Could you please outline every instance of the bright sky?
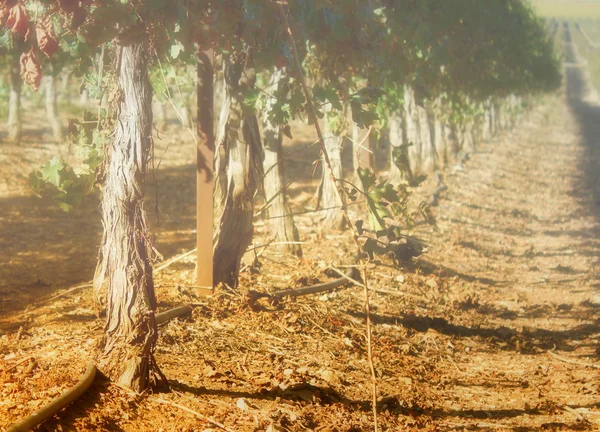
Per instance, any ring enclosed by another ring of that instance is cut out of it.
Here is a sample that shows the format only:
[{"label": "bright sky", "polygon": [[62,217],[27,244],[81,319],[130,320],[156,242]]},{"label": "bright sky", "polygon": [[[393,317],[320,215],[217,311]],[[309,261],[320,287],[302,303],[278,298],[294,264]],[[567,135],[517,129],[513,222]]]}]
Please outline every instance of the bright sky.
[{"label": "bright sky", "polygon": [[529,0],[539,15],[547,17],[566,18],[596,18],[600,19],[600,0]]}]

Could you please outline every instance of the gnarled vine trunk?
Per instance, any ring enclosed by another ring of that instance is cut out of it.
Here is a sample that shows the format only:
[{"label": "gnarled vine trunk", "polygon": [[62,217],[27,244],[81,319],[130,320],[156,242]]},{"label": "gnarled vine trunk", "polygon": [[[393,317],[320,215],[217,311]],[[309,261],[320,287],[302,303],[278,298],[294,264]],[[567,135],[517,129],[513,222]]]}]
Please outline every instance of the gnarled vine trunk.
[{"label": "gnarled vine trunk", "polygon": [[[320,160],[322,169],[321,180],[317,193],[317,208],[322,209],[324,214],[322,222],[325,230],[343,230],[345,226],[345,221],[336,190],[336,186],[332,180],[329,172],[324,160]],[[325,146],[328,153],[334,176],[337,182],[343,180],[343,170],[341,156],[343,142],[344,138],[342,133],[343,129],[342,121],[345,121],[345,117],[334,114],[326,106],[324,121],[324,136]],[[342,196],[343,204],[345,204],[345,197]]]},{"label": "gnarled vine trunk", "polygon": [[489,140],[491,136],[490,117],[490,113],[489,108],[486,103],[482,116],[481,121],[481,135],[483,140],[485,141]]},{"label": "gnarled vine trunk", "polygon": [[421,156],[421,166],[416,169],[416,174],[430,174],[434,171],[438,163],[438,158],[437,149],[435,148],[434,141],[432,134],[432,116],[428,107],[417,106],[416,105],[416,112],[419,131],[419,136]]},{"label": "gnarled vine trunk", "polygon": [[262,167],[263,157],[257,119],[255,115],[245,112],[243,103],[246,90],[253,86],[255,79],[254,70],[249,68],[243,70],[243,65],[225,61],[226,94],[223,104],[219,137],[220,143],[227,151],[228,159],[223,212],[220,219],[214,242],[214,284],[224,283],[232,287],[237,287],[241,260],[247,248],[253,240],[254,195],[262,179]]},{"label": "gnarled vine trunk", "polygon": [[225,145],[226,141],[225,136],[227,132],[229,114],[231,103],[229,98],[224,76],[225,63],[223,59],[219,58],[215,63],[214,67],[216,72],[213,84],[213,108],[215,113],[219,112],[219,118],[215,129],[216,141],[214,169],[215,176],[214,193],[214,205],[217,211],[222,211],[227,194],[227,173],[228,151]]},{"label": "gnarled vine trunk", "polygon": [[[391,145],[390,152],[394,153],[394,148],[403,145],[407,160],[406,164],[410,171],[406,170],[403,172],[392,162],[390,172],[390,181],[395,184],[407,179],[407,173],[409,178],[433,171],[438,163],[438,156],[432,136],[430,120],[426,109],[418,105],[414,92],[410,87],[405,86],[403,98],[403,107],[390,118],[389,132]],[[393,160],[393,154],[390,154],[390,160]]]},{"label": "gnarled vine trunk", "polygon": [[[405,136],[404,129],[405,131],[403,109],[391,114],[388,120],[388,133],[390,145],[389,150],[389,158],[390,162],[389,171],[389,179],[392,184],[397,184],[405,180],[409,180],[405,172],[402,172],[398,166],[394,162],[394,150],[405,144]],[[404,155],[407,159],[406,167],[411,168],[408,159],[408,151],[404,151]]]},{"label": "gnarled vine trunk", "polygon": [[62,126],[57,106],[57,77],[52,70],[51,73],[44,78],[45,100],[47,118],[53,133],[53,137],[57,140],[61,139],[63,135]]},{"label": "gnarled vine trunk", "polygon": [[[282,152],[283,137],[280,125],[273,123],[269,116],[276,99],[269,97],[263,118],[264,156],[263,168],[265,173],[263,182],[265,199],[269,206],[267,211],[276,242],[282,243],[276,248],[281,251],[301,257],[303,252],[299,243],[299,236],[287,199],[284,183],[284,176]],[[278,70],[272,75],[269,87],[275,94],[286,94],[288,85],[282,70]]]},{"label": "gnarled vine trunk", "polygon": [[438,117],[434,115],[432,123],[432,146],[436,149],[437,159],[437,168],[444,168],[448,164],[447,149],[446,145],[447,145],[445,133],[445,126],[442,120]]},{"label": "gnarled vine trunk", "polygon": [[497,132],[496,105],[493,99],[490,100],[489,117],[490,133],[493,137]]},{"label": "gnarled vine trunk", "polygon": [[452,130],[451,137],[450,153],[452,158],[456,159],[461,152],[464,146],[464,132],[463,128],[462,123],[455,123],[457,124],[452,124],[451,129]]},{"label": "gnarled vine trunk", "polygon": [[147,72],[147,51],[144,43],[133,43],[119,48],[120,54],[118,81],[120,95],[116,108],[117,118],[113,143],[109,149],[102,203],[104,234],[101,249],[101,261],[97,270],[95,281],[98,288],[106,276],[108,284],[107,319],[104,338],[98,360],[98,368],[113,381],[139,392],[149,388],[157,368],[152,357],[157,337],[155,317],[156,302],[153,283],[151,259],[152,252],[144,209],[145,177],[152,147],[152,92]]},{"label": "gnarled vine trunk", "polygon": [[13,142],[18,143],[20,142],[22,133],[21,112],[21,100],[22,80],[20,72],[19,54],[14,54],[9,57],[9,70],[10,90],[8,116],[8,139]]},{"label": "gnarled vine trunk", "polygon": [[420,134],[421,130],[419,121],[418,112],[414,92],[410,87],[405,86],[403,101],[403,122],[404,130],[403,137],[405,143],[413,143],[408,149],[410,167],[413,175],[417,175],[422,165],[421,142]]}]

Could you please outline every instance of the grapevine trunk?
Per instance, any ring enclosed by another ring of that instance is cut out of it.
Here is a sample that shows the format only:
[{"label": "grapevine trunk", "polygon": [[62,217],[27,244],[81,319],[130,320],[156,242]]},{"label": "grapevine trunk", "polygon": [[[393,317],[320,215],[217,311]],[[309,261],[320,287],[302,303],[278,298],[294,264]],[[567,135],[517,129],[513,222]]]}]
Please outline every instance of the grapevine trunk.
[{"label": "grapevine trunk", "polygon": [[112,380],[139,393],[149,387],[156,369],[153,360],[153,352],[157,337],[155,317],[156,302],[153,283],[151,259],[152,247],[149,243],[149,237],[144,208],[145,177],[152,146],[152,93],[147,73],[147,52],[143,43],[134,43],[120,48],[120,58],[118,74],[119,98],[116,103],[117,117],[114,139],[109,150],[102,204],[104,232],[101,254],[102,259],[97,270],[96,283],[98,288],[106,276],[108,284],[107,319],[104,338],[98,361],[99,369]]},{"label": "grapevine trunk", "polygon": [[52,72],[49,75],[45,77],[45,96],[46,112],[49,123],[53,133],[53,137],[57,140],[61,140],[63,133],[57,106],[57,98],[56,77]]},{"label": "grapevine trunk", "polygon": [[[269,97],[263,119],[263,129],[265,158],[263,166],[264,170],[264,189],[265,199],[268,204],[268,213],[275,240],[280,243],[278,250],[301,257],[303,252],[299,243],[299,235],[292,216],[291,209],[288,204],[284,183],[284,177],[282,151],[282,143],[283,139],[280,125],[276,124],[269,118],[268,114],[272,109],[275,99]],[[282,70],[278,70],[272,75],[269,87],[276,94],[286,92],[287,83]]]},{"label": "grapevine trunk", "polygon": [[22,130],[21,119],[21,98],[22,80],[20,72],[20,65],[18,55],[10,56],[9,72],[10,86],[8,121],[8,139],[13,142],[18,143],[21,139]]},{"label": "grapevine trunk", "polygon": [[253,240],[254,195],[262,178],[262,148],[256,116],[244,109],[244,95],[253,85],[255,80],[254,70],[249,68],[242,72],[243,66],[239,63],[227,61],[225,65],[226,94],[221,111],[219,141],[220,146],[226,149],[228,165],[223,210],[215,236],[214,249],[214,284],[224,283],[232,287],[237,287],[241,260],[247,248]]}]

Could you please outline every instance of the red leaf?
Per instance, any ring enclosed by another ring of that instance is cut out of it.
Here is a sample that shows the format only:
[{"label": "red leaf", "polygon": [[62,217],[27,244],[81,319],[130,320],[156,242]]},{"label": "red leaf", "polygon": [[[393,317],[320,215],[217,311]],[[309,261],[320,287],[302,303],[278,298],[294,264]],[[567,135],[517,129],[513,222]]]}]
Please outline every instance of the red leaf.
[{"label": "red leaf", "polygon": [[41,82],[42,76],[42,72],[39,60],[32,47],[32,49],[28,52],[22,54],[20,58],[21,74],[25,82],[36,90],[39,88]]},{"label": "red leaf", "polygon": [[8,18],[5,24],[12,32],[17,33],[21,35],[27,40],[30,32],[29,23],[29,15],[27,11],[21,4],[17,4],[11,8],[9,13]]},{"label": "red leaf", "polygon": [[46,54],[49,58],[54,55],[58,48],[58,44],[53,33],[50,29],[44,28],[39,25],[36,28],[36,35],[39,47],[42,52]]}]

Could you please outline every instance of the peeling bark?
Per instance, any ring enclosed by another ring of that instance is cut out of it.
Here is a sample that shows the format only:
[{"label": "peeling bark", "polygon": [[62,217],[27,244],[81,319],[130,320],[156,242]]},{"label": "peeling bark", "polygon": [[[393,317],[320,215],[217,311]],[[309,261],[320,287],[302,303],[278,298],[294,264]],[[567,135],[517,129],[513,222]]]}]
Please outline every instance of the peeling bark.
[{"label": "peeling bark", "polygon": [[224,63],[221,58],[219,63],[215,65],[215,69],[220,66],[220,70],[217,73],[213,84],[214,98],[214,112],[219,112],[219,119],[215,129],[216,141],[214,171],[216,176],[214,193],[215,197],[214,204],[217,210],[222,210],[227,196],[227,173],[228,151],[226,144],[227,123],[228,123],[231,102],[228,97],[227,87],[224,78]]},{"label": "peeling bark", "polygon": [[405,143],[404,132],[405,128],[404,124],[403,111],[400,111],[391,115],[388,121],[389,129],[388,133],[390,142],[389,155],[390,164],[389,173],[389,179],[392,184],[397,184],[402,181],[407,180],[403,172],[395,165],[393,152],[395,147],[399,147]]},{"label": "peeling bark", "polygon": [[434,116],[432,127],[432,141],[433,145],[436,150],[438,158],[438,168],[444,168],[448,163],[447,148],[447,144],[445,130],[445,126],[443,122],[438,118]]},{"label": "peeling bark", "polygon": [[491,136],[495,135],[497,132],[496,111],[496,106],[494,102],[490,101],[489,115],[489,119],[490,131]]},{"label": "peeling bark", "polygon": [[414,93],[409,87],[405,87],[404,95],[403,114],[403,142],[409,142],[413,144],[408,150],[410,166],[413,175],[417,175],[422,165],[422,155],[420,135],[420,126],[418,118],[417,109]]},{"label": "peeling bark", "polygon": [[416,107],[417,119],[419,131],[419,137],[421,153],[421,166],[415,168],[415,175],[425,174],[429,174],[435,171],[438,157],[432,136],[430,114],[426,108],[417,105]]},{"label": "peeling bark", "polygon": [[[417,105],[414,93],[410,87],[405,87],[402,108],[390,119],[389,128],[389,133],[391,145],[390,152],[391,167],[390,172],[390,182],[396,184],[413,178],[425,172],[433,171],[437,158],[435,147],[432,142],[431,130],[428,115],[425,109]],[[394,147],[408,144],[413,144],[404,150],[403,163],[408,169],[403,173],[393,162]]]},{"label": "peeling bark", "polygon": [[[345,227],[345,220],[340,205],[336,191],[336,186],[332,181],[329,173],[324,161],[322,159],[321,164],[322,170],[320,183],[317,194],[317,209],[323,209],[324,216],[322,221],[324,230],[343,230]],[[339,180],[343,179],[343,170],[341,158],[342,145],[344,139],[341,132],[343,129],[339,123],[339,119],[334,117],[326,108],[324,120],[324,136],[325,146],[328,153],[335,180]],[[342,194],[343,204],[345,204],[345,198]]]},{"label": "peeling bark", "polygon": [[461,124],[453,124],[452,127],[452,137],[450,150],[452,158],[455,159],[459,154],[462,150],[464,145],[464,131]]},{"label": "peeling bark", "polygon": [[44,78],[45,100],[47,118],[52,130],[53,136],[56,140],[60,140],[63,135],[63,130],[57,106],[57,95],[56,76],[52,73]]},{"label": "peeling bark", "polygon": [[8,117],[8,139],[13,142],[18,143],[20,142],[22,133],[21,112],[21,100],[22,80],[20,72],[19,54],[13,54],[15,55],[10,57],[9,69],[10,91]]},{"label": "peeling bark", "polygon": [[157,337],[155,317],[156,302],[152,274],[151,256],[152,252],[144,209],[145,177],[152,147],[152,92],[147,73],[147,55],[145,43],[133,43],[120,48],[120,58],[118,74],[120,97],[116,104],[117,119],[114,140],[109,150],[105,184],[103,189],[102,206],[104,233],[101,248],[101,260],[96,273],[95,284],[98,289],[106,276],[108,284],[107,319],[104,338],[98,360],[98,368],[113,381],[138,392],[145,390],[151,385],[158,369],[154,363],[153,352]]},{"label": "peeling bark", "polygon": [[221,113],[222,131],[219,135],[221,145],[227,149],[228,157],[226,188],[223,210],[215,236],[214,247],[214,284],[224,283],[232,287],[237,287],[241,260],[247,248],[253,240],[254,195],[263,177],[262,168],[263,157],[258,125],[256,117],[245,112],[243,106],[243,98],[246,90],[253,86],[255,79],[254,70],[247,68],[242,75],[243,66],[226,60],[225,67],[226,95]]},{"label": "peeling bark", "polygon": [[[280,126],[270,121],[268,115],[277,99],[269,97],[263,118],[264,153],[265,155],[263,167],[265,173],[263,183],[266,203],[270,203],[267,212],[276,242],[285,243],[277,246],[280,251],[301,257],[302,251],[300,244],[293,244],[299,242],[299,235],[292,216],[284,187],[284,171],[282,153],[282,146],[283,138]],[[275,94],[287,92],[287,82],[282,70],[278,70],[272,75],[269,87]]]},{"label": "peeling bark", "polygon": [[476,148],[476,144],[474,132],[474,124],[470,122],[465,122],[462,127],[464,139],[463,144],[462,150],[465,152],[473,152]]},{"label": "peeling bark", "polygon": [[482,117],[481,130],[481,135],[483,140],[486,141],[491,137],[490,118],[490,113],[489,108],[485,107],[483,115]]},{"label": "peeling bark", "polygon": [[[431,124],[427,110],[417,105],[414,93],[410,87],[405,87],[402,108],[390,120],[389,132],[391,145],[390,150],[390,160],[393,160],[394,147],[409,143],[413,144],[407,150],[406,158],[411,172],[410,177],[432,172],[438,163],[438,157]],[[390,182],[397,183],[404,180],[406,176],[392,162],[390,172]]]},{"label": "peeling bark", "polygon": [[495,119],[496,127],[496,131],[498,132],[503,130],[504,128],[504,109],[503,105],[500,101],[496,101],[494,104]]}]

